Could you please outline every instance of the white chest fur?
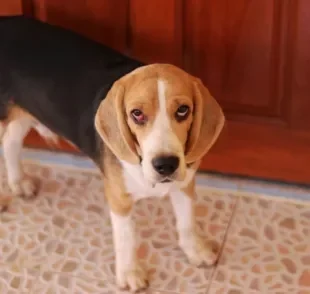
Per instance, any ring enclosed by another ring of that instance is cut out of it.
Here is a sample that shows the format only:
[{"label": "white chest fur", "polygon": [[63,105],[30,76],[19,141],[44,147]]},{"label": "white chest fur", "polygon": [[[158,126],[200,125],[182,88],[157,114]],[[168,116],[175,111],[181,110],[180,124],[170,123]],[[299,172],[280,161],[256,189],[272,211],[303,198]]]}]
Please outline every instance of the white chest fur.
[{"label": "white chest fur", "polygon": [[153,186],[145,180],[143,175],[141,165],[133,165],[122,161],[123,170],[123,174],[125,185],[127,192],[131,194],[135,201],[143,198],[152,197],[163,197],[172,192],[178,191],[182,188],[186,187],[194,176],[195,170],[191,169],[187,169],[186,174],[185,180],[181,182],[163,183],[159,183]]}]

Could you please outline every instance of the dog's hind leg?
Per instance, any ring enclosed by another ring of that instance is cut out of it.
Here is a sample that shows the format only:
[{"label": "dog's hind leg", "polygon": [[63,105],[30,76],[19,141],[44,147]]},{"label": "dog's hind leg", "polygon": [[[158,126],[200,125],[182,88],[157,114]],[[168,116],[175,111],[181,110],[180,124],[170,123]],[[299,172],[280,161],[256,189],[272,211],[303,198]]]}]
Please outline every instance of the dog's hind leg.
[{"label": "dog's hind leg", "polygon": [[36,190],[36,186],[32,180],[24,174],[23,169],[21,163],[21,153],[24,139],[33,125],[34,123],[33,119],[18,108],[18,111],[11,112],[8,119],[6,123],[5,130],[2,139],[3,153],[6,170],[7,170],[8,184],[14,195],[21,196],[28,198],[35,196]]}]

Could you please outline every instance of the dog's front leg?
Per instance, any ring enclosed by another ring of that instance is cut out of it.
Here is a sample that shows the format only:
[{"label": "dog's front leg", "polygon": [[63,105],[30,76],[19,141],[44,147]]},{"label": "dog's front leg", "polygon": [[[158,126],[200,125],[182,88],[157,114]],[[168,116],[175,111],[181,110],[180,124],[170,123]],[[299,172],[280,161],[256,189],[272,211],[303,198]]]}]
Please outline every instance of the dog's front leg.
[{"label": "dog's front leg", "polygon": [[197,234],[196,229],[194,211],[195,187],[194,180],[193,180],[188,186],[181,190],[174,191],[170,194],[171,200],[175,214],[176,218],[177,229],[179,237],[179,244],[182,249],[186,255],[190,263],[197,266],[205,265],[209,266],[215,264],[217,256],[212,250],[212,248],[206,244],[202,237]]},{"label": "dog's front leg", "polygon": [[109,185],[105,184],[105,193],[110,205],[110,211],[113,233],[115,256],[115,264],[116,278],[118,286],[123,289],[128,289],[133,292],[139,291],[147,287],[148,285],[145,271],[140,266],[137,260],[136,251],[135,234],[134,225],[131,217],[132,203],[128,194],[122,194],[121,189],[115,185],[111,185],[111,189],[107,189]]}]

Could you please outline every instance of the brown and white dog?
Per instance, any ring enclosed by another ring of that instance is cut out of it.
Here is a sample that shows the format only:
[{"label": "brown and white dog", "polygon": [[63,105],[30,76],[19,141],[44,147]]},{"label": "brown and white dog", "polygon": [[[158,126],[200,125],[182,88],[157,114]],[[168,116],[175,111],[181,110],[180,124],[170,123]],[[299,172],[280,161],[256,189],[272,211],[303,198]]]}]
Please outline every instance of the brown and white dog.
[{"label": "brown and white dog", "polygon": [[180,245],[191,263],[198,266],[202,264],[213,265],[217,257],[196,233],[192,206],[195,198],[194,176],[202,157],[206,154],[218,137],[224,124],[224,116],[220,107],[200,80],[174,66],[166,64],[145,65],[110,49],[63,29],[22,17],[0,18],[0,115],[3,150],[9,185],[14,194],[31,198],[36,192],[36,188],[31,179],[24,174],[19,160],[23,139],[31,128],[35,128],[44,138],[55,139],[57,134],[71,142],[79,148],[95,162],[103,173],[105,197],[108,201],[111,213],[116,259],[116,275],[119,286],[123,288],[127,287],[132,291],[137,291],[147,286],[147,279],[135,256],[135,238],[131,215],[132,208],[136,200],[147,197],[161,197],[169,195],[175,212]]}]

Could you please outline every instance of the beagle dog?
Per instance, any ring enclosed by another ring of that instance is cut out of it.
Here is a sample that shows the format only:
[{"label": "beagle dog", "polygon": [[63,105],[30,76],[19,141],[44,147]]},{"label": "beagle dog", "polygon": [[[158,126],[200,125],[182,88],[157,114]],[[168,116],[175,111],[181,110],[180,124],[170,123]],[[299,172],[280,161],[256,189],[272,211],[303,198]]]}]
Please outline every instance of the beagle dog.
[{"label": "beagle dog", "polygon": [[116,263],[116,281],[121,288],[129,288],[133,293],[148,286],[145,271],[140,267],[136,258],[134,229],[131,218],[131,213],[134,202],[141,198],[170,196],[175,214],[180,246],[193,265],[213,265],[217,257],[196,233],[193,211],[193,202],[195,198],[194,176],[202,157],[206,154],[218,137],[224,125],[224,116],[220,107],[200,80],[172,65],[166,64],[156,64],[146,65],[104,46],[65,29],[22,16],[0,17],[0,133],[2,140],[4,160],[7,171],[8,183],[14,195],[22,196],[26,198],[33,197],[38,191],[32,180],[24,174],[20,162],[20,156],[23,140],[32,127],[48,140],[57,140],[58,136],[67,139],[93,160],[101,171],[104,184],[104,195],[109,203],[112,225]]}]

